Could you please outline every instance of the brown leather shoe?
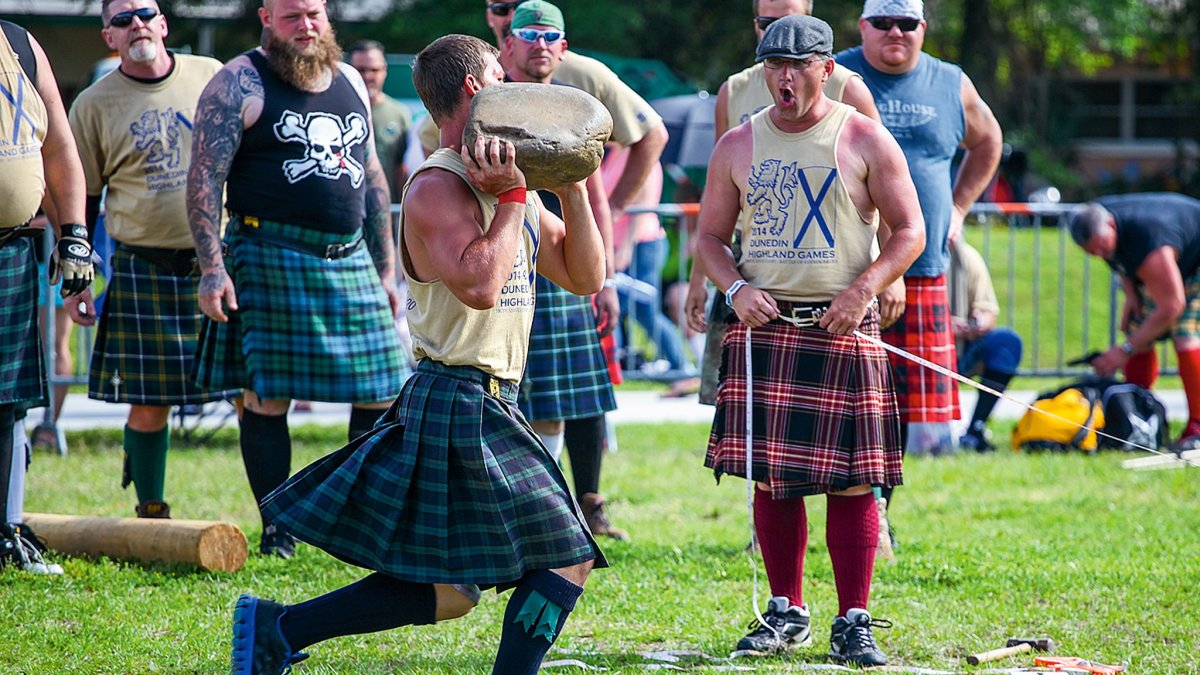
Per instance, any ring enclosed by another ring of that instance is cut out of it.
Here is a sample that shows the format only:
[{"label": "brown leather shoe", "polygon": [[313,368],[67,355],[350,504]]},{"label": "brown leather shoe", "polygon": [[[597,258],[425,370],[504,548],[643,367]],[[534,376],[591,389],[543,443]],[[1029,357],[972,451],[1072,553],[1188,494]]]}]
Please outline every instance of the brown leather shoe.
[{"label": "brown leather shoe", "polygon": [[145,518],[166,519],[170,519],[170,508],[167,502],[160,500],[149,500],[140,503],[135,507],[135,511],[138,518]]},{"label": "brown leather shoe", "polygon": [[586,493],[580,498],[579,502],[589,529],[595,537],[605,536],[627,542],[630,538],[627,532],[612,525],[604,508],[604,500],[602,496],[596,493]]}]

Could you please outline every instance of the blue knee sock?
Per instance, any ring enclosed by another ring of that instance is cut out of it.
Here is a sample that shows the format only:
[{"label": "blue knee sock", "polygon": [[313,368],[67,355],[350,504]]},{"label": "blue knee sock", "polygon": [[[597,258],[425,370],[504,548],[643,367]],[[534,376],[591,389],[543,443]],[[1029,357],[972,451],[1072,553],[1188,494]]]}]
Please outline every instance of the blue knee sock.
[{"label": "blue knee sock", "polygon": [[538,570],[527,574],[513,592],[506,608],[500,645],[492,673],[496,675],[536,675],[543,659],[564,625],[583,589],[550,570]]}]

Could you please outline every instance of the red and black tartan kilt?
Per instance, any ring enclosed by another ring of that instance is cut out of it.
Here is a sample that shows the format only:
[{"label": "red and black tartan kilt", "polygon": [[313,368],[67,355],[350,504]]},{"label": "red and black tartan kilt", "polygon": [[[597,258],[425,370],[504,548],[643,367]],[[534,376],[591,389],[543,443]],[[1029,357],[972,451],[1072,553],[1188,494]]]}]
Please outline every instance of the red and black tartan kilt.
[{"label": "red and black tartan kilt", "polygon": [[[905,350],[952,371],[957,367],[957,361],[945,275],[935,277],[906,277],[906,308],[900,320],[882,332],[882,339],[889,344]],[[960,418],[958,387],[952,378],[897,355],[888,353],[891,363],[897,402],[903,423],[928,422],[945,423]]]},{"label": "red and black tartan kilt", "polygon": [[[799,328],[778,320],[751,331],[753,382],[753,479],[770,485],[775,498],[789,498],[842,490],[857,485],[893,486],[902,484],[900,426],[886,353],[880,346],[852,336],[837,336],[817,327]],[[730,323],[725,335],[716,410],[705,462],[719,480],[723,473],[746,477],[745,416],[745,323]],[[878,336],[878,310],[873,306],[858,330],[870,336]]]}]

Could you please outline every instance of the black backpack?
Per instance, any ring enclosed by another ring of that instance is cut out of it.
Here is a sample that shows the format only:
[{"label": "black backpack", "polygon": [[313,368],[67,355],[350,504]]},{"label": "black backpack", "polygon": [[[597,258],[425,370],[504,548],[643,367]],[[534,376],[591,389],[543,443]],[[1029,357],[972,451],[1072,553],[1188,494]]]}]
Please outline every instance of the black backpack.
[{"label": "black backpack", "polygon": [[1106,418],[1104,433],[1117,439],[1101,436],[1098,441],[1101,448],[1129,451],[1139,450],[1138,446],[1156,449],[1163,447],[1167,444],[1168,421],[1164,404],[1148,390],[1136,384],[1109,381],[1099,394]]}]

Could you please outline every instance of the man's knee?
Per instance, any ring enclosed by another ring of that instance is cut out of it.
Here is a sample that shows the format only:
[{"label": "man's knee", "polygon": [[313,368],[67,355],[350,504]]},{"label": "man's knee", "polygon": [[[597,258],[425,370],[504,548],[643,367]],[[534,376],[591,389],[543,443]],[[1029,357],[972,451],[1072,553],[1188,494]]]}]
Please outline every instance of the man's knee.
[{"label": "man's knee", "polygon": [[847,488],[847,489],[835,492],[829,492],[828,495],[838,497],[852,497],[864,495],[872,492],[872,486],[868,484],[863,484]]},{"label": "man's knee", "polygon": [[276,416],[287,414],[291,403],[290,399],[268,400],[260,399],[253,391],[246,390],[243,399],[243,404],[245,408],[259,415]]},{"label": "man's knee", "polygon": [[1005,373],[1015,373],[1021,360],[1023,349],[1023,343],[1019,334],[1010,327],[998,327],[991,331],[986,338],[987,344],[985,363],[988,369]]},{"label": "man's knee", "polygon": [[459,618],[469,613],[477,604],[479,597],[479,593],[476,587],[472,593],[469,587],[445,584],[434,584],[436,599],[436,610],[435,617],[436,621],[444,621]]},{"label": "man's knee", "polygon": [[170,407],[163,406],[140,405],[136,404],[131,406],[128,418],[128,426],[135,431],[144,432],[158,432],[166,426],[169,420]]}]

